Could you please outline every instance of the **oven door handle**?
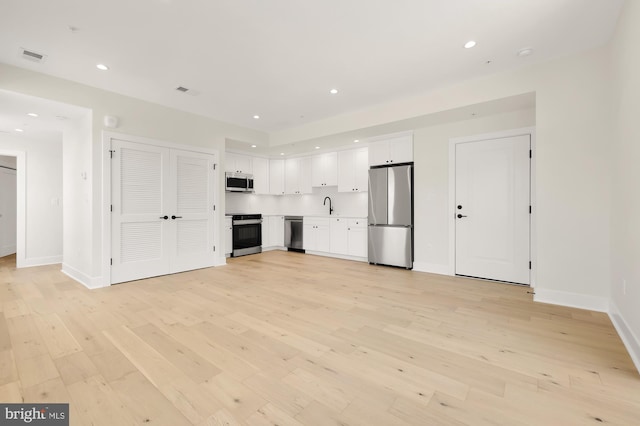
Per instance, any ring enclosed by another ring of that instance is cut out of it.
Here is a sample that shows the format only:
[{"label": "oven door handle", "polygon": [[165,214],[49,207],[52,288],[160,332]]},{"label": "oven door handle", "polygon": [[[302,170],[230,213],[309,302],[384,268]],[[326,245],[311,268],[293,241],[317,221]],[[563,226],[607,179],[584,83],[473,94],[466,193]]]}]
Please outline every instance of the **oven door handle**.
[{"label": "oven door handle", "polygon": [[260,224],[264,221],[261,219],[250,219],[248,220],[235,220],[231,223],[234,225],[247,225],[256,224]]}]

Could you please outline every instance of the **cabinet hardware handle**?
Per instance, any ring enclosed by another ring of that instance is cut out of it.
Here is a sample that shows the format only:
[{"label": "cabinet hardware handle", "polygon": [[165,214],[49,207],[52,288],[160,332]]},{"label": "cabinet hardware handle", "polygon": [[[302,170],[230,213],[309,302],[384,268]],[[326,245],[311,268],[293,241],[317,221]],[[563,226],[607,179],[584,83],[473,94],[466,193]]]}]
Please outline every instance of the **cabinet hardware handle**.
[{"label": "cabinet hardware handle", "polygon": [[178,216],[172,215],[171,218],[175,220],[175,219],[182,218],[182,216]]},{"label": "cabinet hardware handle", "polygon": [[166,215],[164,216],[159,217],[159,219],[162,219],[167,220],[168,218],[168,216]]}]

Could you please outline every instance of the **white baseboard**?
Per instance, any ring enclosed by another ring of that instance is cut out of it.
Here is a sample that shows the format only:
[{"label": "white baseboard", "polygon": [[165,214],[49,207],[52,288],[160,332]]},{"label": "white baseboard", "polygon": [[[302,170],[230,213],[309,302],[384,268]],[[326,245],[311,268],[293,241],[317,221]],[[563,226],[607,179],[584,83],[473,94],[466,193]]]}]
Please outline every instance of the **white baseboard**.
[{"label": "white baseboard", "polygon": [[91,277],[84,273],[74,268],[67,264],[62,263],[62,267],[61,272],[78,282],[82,284],[89,289],[95,289],[100,288],[107,287],[110,285],[104,283],[102,277]]},{"label": "white baseboard", "polygon": [[222,266],[226,265],[226,257],[217,257],[215,260],[214,264],[213,266],[215,267]]},{"label": "white baseboard", "polygon": [[539,302],[565,306],[601,312],[609,312],[609,298],[592,296],[560,291],[543,289],[535,287],[534,301]]},{"label": "white baseboard", "polygon": [[279,250],[283,251],[287,251],[287,248],[282,246],[272,246],[268,247],[262,247],[262,251],[264,252],[269,251]]},{"label": "white baseboard", "polygon": [[612,300],[610,304],[609,316],[614,326],[625,346],[638,372],[640,372],[640,339],[635,335],[622,316],[615,303]]},{"label": "white baseboard", "polygon": [[435,274],[451,276],[448,265],[434,264],[429,263],[425,262],[414,262],[413,267],[414,271],[431,273]]},{"label": "white baseboard", "polygon": [[363,262],[368,262],[368,258],[354,256],[323,252],[312,251],[306,250],[305,253],[306,254],[316,255],[319,256],[335,258],[346,260],[356,261]]},{"label": "white baseboard", "polygon": [[48,256],[50,257],[31,258],[27,258],[23,259],[17,267],[21,268],[22,267],[29,267],[49,265],[62,263],[62,256]]}]

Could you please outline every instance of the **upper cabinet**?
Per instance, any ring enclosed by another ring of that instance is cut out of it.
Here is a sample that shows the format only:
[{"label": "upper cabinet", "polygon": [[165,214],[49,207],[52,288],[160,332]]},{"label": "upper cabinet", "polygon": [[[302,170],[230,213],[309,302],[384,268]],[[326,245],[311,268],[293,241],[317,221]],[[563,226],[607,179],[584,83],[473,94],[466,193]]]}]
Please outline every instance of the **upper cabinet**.
[{"label": "upper cabinet", "polygon": [[225,157],[225,171],[239,173],[252,174],[253,172],[252,162],[253,158],[249,156],[228,152],[226,152]]},{"label": "upper cabinet", "polygon": [[338,192],[366,192],[368,189],[368,170],[369,166],[368,159],[368,150],[365,146],[364,148],[355,149],[338,152]]},{"label": "upper cabinet", "polygon": [[411,134],[389,138],[369,143],[369,166],[396,164],[401,163],[413,162],[413,138]]},{"label": "upper cabinet", "polygon": [[265,158],[254,157],[252,161],[253,174],[254,178],[254,188],[255,194],[270,194],[269,175],[269,160]]},{"label": "upper cabinet", "polygon": [[332,186],[337,186],[337,152],[330,152],[312,157],[311,178],[311,183],[313,187]]},{"label": "upper cabinet", "polygon": [[306,194],[312,192],[311,183],[309,175],[309,171],[311,163],[311,158],[307,157],[300,158],[291,158],[285,160],[285,194]]},{"label": "upper cabinet", "polygon": [[285,193],[285,188],[284,184],[285,178],[285,160],[269,160],[269,193],[273,195],[281,195]]}]

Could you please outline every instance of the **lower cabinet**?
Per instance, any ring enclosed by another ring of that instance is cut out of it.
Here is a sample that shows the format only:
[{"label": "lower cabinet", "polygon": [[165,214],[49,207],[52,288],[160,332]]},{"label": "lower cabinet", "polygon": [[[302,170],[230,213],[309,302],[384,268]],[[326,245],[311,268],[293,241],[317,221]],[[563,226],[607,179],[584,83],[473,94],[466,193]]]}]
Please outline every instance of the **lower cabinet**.
[{"label": "lower cabinet", "polygon": [[330,252],[330,222],[329,218],[305,217],[303,219],[303,248],[307,251]]},{"label": "lower cabinet", "polygon": [[274,216],[263,216],[262,231],[262,249],[275,247],[280,248],[284,246],[284,216],[276,215]]},{"label": "lower cabinet", "polygon": [[367,225],[365,219],[343,218],[332,218],[330,225],[331,247],[331,253],[335,254],[352,256],[357,257],[367,257],[368,250],[367,241]]}]

